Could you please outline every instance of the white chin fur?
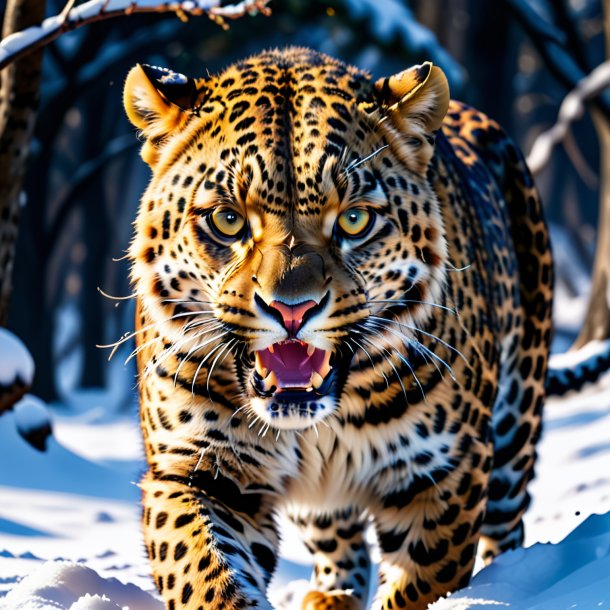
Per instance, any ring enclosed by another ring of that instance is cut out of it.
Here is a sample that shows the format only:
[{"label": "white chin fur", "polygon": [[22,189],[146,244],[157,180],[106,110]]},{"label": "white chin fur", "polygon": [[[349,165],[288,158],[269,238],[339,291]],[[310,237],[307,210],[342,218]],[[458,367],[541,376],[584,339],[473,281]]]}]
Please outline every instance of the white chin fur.
[{"label": "white chin fur", "polygon": [[308,409],[306,414],[298,414],[296,405],[285,414],[280,406],[276,416],[270,407],[274,402],[274,398],[264,398],[256,397],[251,399],[250,403],[251,411],[258,417],[260,421],[268,425],[273,428],[283,430],[302,430],[311,427],[326,418],[329,414],[333,412],[335,407],[334,400],[328,396],[311,399],[318,405],[316,410]]}]

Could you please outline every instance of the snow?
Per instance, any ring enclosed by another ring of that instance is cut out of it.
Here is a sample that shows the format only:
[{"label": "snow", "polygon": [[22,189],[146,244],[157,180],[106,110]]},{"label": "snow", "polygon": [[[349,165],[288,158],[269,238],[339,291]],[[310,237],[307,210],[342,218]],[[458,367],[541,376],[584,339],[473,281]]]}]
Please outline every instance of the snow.
[{"label": "snow", "polygon": [[24,385],[29,386],[32,382],[34,374],[34,362],[28,350],[18,337],[3,327],[0,327],[0,385],[5,386],[12,385],[17,380]]},{"label": "snow", "polygon": [[540,544],[506,553],[497,559],[492,565],[475,576],[470,586],[431,606],[431,610],[486,610],[491,605],[532,610],[556,610],[560,608],[591,609],[610,604],[610,513],[603,515],[592,515],[560,544]]},{"label": "snow", "polygon": [[46,18],[39,26],[33,26],[5,37],[0,43],[0,66],[28,47],[52,40],[65,31],[91,21],[100,15],[117,13],[125,15],[135,12],[167,12],[184,13],[195,16],[208,13],[229,18],[234,18],[247,14],[253,14],[260,10],[264,12],[265,6],[268,0],[243,0],[239,3],[221,6],[220,0],[191,0],[164,2],[157,0],[90,0],[70,9],[67,15],[61,14]]},{"label": "snow", "polygon": [[[141,535],[138,480],[145,468],[135,412],[125,416],[102,408],[98,406],[69,416],[66,407],[52,406],[54,435],[48,439],[47,453],[38,453],[19,437],[16,427],[17,413],[9,412],[0,418],[0,606],[4,610],[103,610],[120,608],[162,610],[150,576]],[[565,398],[550,400],[545,411],[545,432],[539,450],[537,476],[530,488],[534,500],[526,516],[526,548],[507,553],[476,575],[469,587],[431,606],[435,610],[509,608],[513,610],[591,610],[610,605],[610,377],[606,376],[600,383]],[[307,589],[311,560],[292,528],[281,528],[285,531],[281,559],[270,594],[277,608],[294,608]],[[95,398],[88,396],[89,406],[96,405]]]},{"label": "snow", "polygon": [[595,340],[588,343],[578,350],[564,352],[559,354],[552,354],[550,361],[551,367],[573,369],[584,361],[607,354],[610,350],[610,340]]},{"label": "snow", "polygon": [[131,610],[162,610],[162,604],[147,593],[132,584],[124,584],[113,578],[104,579],[92,569],[77,563],[62,561],[46,563],[22,580],[5,598],[6,607],[15,610],[107,610],[127,607]]},{"label": "snow", "polygon": [[48,410],[44,402],[35,396],[26,393],[13,407],[16,429],[19,434],[34,447],[40,451],[45,451],[47,447],[47,440],[52,431],[51,418]]},{"label": "snow", "polygon": [[44,402],[35,396],[27,393],[22,399],[15,404],[13,408],[17,430],[23,436],[42,428],[50,426],[50,414]]}]

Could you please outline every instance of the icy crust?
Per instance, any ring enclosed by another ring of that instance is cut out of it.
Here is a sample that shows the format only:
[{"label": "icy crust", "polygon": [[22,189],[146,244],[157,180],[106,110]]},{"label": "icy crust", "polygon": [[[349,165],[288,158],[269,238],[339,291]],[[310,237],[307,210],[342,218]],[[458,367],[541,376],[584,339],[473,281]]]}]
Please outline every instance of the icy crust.
[{"label": "icy crust", "polygon": [[502,555],[475,576],[470,586],[431,605],[429,610],[489,610],[491,606],[523,610],[558,610],[562,608],[589,610],[596,608],[606,608],[610,602],[610,512],[603,515],[592,515],[559,544],[536,544],[526,549],[522,548]]},{"label": "icy crust", "polygon": [[114,578],[102,578],[96,571],[81,564],[63,562],[47,562],[23,579],[8,594],[0,607],[7,610],[115,610],[125,608],[132,610],[163,610],[163,604],[133,584],[125,584]]},{"label": "icy crust", "polygon": [[18,337],[6,329],[0,327],[0,386],[11,386],[17,382],[25,386],[31,385],[34,374],[34,361],[28,350]]}]

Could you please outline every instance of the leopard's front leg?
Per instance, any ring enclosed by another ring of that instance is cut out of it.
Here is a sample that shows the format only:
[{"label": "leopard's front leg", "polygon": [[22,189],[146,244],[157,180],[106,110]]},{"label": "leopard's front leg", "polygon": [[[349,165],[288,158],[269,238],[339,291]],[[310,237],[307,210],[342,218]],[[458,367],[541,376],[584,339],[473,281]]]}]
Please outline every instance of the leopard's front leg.
[{"label": "leopard's front leg", "polygon": [[[225,486],[230,492],[227,503],[208,495],[177,477],[155,477],[149,472],[142,481],[144,511],[143,515],[145,540],[156,584],[165,602],[167,610],[243,610],[247,609],[272,610],[265,593],[276,562],[277,536],[270,515],[264,515],[262,508],[256,508],[260,495],[243,494],[241,499],[235,497],[236,487],[228,480]],[[216,489],[222,489],[223,483],[218,478],[214,479]],[[242,509],[236,511],[236,499]]]},{"label": "leopard's front leg", "polygon": [[380,568],[380,585],[372,610],[392,609],[425,610],[430,604],[448,593],[467,585],[473,568],[485,507],[485,492],[488,474],[479,468],[483,463],[478,459],[478,469],[474,468],[470,459],[465,458],[460,467],[448,474],[442,484],[436,483],[430,478],[414,478],[408,487],[392,491],[383,497],[383,505],[376,508],[374,514],[382,557]]},{"label": "leopard's front leg", "polygon": [[302,603],[301,610],[363,610],[368,600],[370,575],[370,562],[365,536],[367,518],[359,508],[353,506],[327,513],[310,513],[290,516],[299,529],[305,544],[314,556],[314,590],[308,593]]}]

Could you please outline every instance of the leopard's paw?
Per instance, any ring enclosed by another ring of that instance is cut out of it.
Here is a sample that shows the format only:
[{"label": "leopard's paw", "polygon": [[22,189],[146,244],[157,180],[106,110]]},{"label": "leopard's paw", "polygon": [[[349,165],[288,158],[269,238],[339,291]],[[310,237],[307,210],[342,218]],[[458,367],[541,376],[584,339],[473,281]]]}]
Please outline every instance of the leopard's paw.
[{"label": "leopard's paw", "polygon": [[306,594],[302,602],[301,610],[364,610],[364,606],[361,600],[343,591],[336,590],[328,592],[311,591]]}]

